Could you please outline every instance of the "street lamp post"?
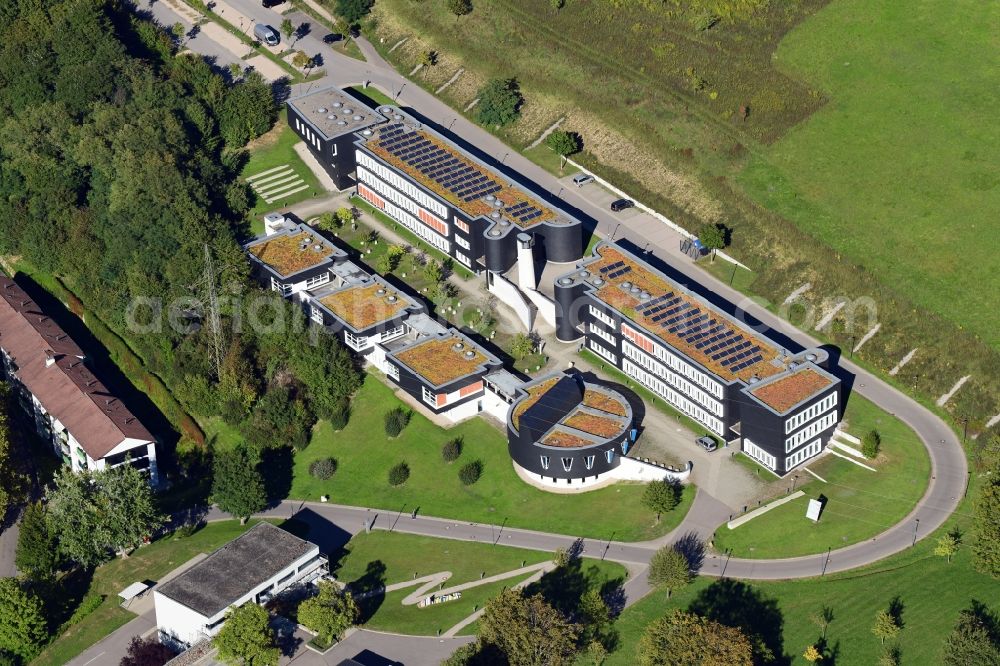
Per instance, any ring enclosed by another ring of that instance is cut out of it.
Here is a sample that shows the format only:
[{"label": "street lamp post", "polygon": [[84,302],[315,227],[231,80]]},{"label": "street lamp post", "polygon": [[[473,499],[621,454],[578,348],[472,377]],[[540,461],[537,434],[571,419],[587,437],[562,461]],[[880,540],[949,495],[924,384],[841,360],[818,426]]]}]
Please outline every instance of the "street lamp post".
[{"label": "street lamp post", "polygon": [[913,535],[913,539],[910,547],[914,546],[917,538],[917,534],[919,525],[919,518],[918,518],[916,519],[915,519]]},{"label": "street lamp post", "polygon": [[968,417],[963,417],[962,421],[963,423],[963,444],[967,443]]},{"label": "street lamp post", "polygon": [[621,221],[617,223],[614,229],[609,242],[613,242],[617,232],[621,225]]},{"label": "street lamp post", "polygon": [[854,344],[855,340],[855,335],[851,335],[850,338],[850,359],[853,359]]}]

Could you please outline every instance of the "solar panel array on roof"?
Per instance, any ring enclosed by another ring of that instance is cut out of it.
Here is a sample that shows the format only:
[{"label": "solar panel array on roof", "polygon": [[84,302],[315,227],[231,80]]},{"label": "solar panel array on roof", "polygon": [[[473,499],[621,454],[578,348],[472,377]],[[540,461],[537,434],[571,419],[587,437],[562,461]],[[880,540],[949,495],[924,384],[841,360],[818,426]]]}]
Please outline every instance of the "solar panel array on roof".
[{"label": "solar panel array on roof", "polygon": [[602,274],[606,274],[615,269],[625,266],[626,262],[622,261],[618,261],[609,265],[601,267],[599,270]]},{"label": "solar panel array on roof", "polygon": [[620,277],[628,273],[632,270],[631,266],[626,265],[622,267],[611,273],[609,273],[607,277],[610,279],[615,279]]},{"label": "solar panel array on roof", "polygon": [[463,201],[467,202],[500,191],[502,186],[486,174],[458,158],[451,152],[437,145],[424,136],[415,132],[406,132],[398,124],[385,128],[379,135],[379,145],[391,154],[450,192]]}]

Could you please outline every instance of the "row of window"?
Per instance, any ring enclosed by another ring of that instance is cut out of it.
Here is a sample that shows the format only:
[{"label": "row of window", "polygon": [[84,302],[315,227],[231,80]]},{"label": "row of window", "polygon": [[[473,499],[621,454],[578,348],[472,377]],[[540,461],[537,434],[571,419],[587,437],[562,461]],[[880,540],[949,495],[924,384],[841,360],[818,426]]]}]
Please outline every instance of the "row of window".
[{"label": "row of window", "polygon": [[305,285],[305,289],[309,290],[328,283],[330,280],[330,275],[329,271],[323,271],[322,273],[307,279]]},{"label": "row of window", "polygon": [[362,167],[358,167],[357,174],[359,180],[367,184],[381,194],[418,218],[438,233],[445,237],[449,235],[448,227],[445,222],[430,213],[406,196]]},{"label": "row of window", "polygon": [[456,217],[454,220],[454,226],[466,233],[470,233],[470,228],[468,224],[461,220]]},{"label": "row of window", "polygon": [[824,413],[837,404],[837,392],[834,392],[819,402],[802,411],[785,421],[785,430],[787,434],[798,428],[803,424],[813,419],[820,414]]},{"label": "row of window", "polygon": [[808,445],[800,449],[790,456],[786,457],[785,462],[785,467],[786,471],[796,466],[805,460],[818,454],[822,448],[822,443],[820,439],[816,439]]},{"label": "row of window", "polygon": [[838,420],[837,410],[828,413],[822,417],[796,433],[790,437],[786,438],[785,448],[786,453],[791,451],[813,437],[836,424]]},{"label": "row of window", "polygon": [[607,342],[612,346],[616,346],[617,341],[613,335],[592,322],[588,326],[588,332],[597,336]]},{"label": "row of window", "polygon": [[271,280],[271,288],[272,290],[280,293],[284,296],[288,296],[291,294],[293,285],[291,284],[285,284],[272,277]]},{"label": "row of window", "polygon": [[747,455],[766,467],[772,470],[776,470],[776,457],[768,453],[748,439],[743,438],[743,452]]},{"label": "row of window", "polygon": [[654,392],[680,411],[708,428],[714,433],[721,436],[723,432],[723,424],[721,420],[713,416],[659,379],[638,366],[626,358],[623,362],[623,369],[627,375],[635,379]]},{"label": "row of window", "polygon": [[464,238],[460,236],[456,236],[455,241],[458,245],[466,249],[470,249],[470,245],[469,241]]},{"label": "row of window", "polygon": [[[574,458],[570,457],[561,457],[561,461],[564,471],[568,472],[572,469]],[[584,460],[586,469],[590,471],[593,467],[596,459],[596,455],[587,455]],[[543,470],[548,470],[550,463],[550,456],[546,455],[541,455],[540,460]],[[615,453],[613,449],[610,449],[604,453],[608,463],[612,462]]]},{"label": "row of window", "polygon": [[615,327],[614,319],[598,308],[590,304],[589,309],[591,316],[605,324],[613,330]]},{"label": "row of window", "polygon": [[319,137],[315,135],[308,126],[301,123],[297,117],[295,123],[296,128],[299,133],[306,141],[314,146],[318,150],[322,149],[321,148]]},{"label": "row of window", "polygon": [[724,415],[723,404],[708,394],[677,374],[673,372],[629,342],[623,341],[623,355],[636,361],[648,370],[662,378],[685,395],[692,398],[700,404],[709,408],[711,412],[720,417]]},{"label": "row of window", "polygon": [[436,408],[437,406],[437,394],[431,391],[426,387],[422,386],[422,397],[424,402]]},{"label": "row of window", "polygon": [[405,211],[401,209],[391,202],[386,202],[385,212],[415,233],[421,238],[436,248],[447,254],[451,255],[451,244],[447,239],[436,233]]},{"label": "row of window", "polygon": [[471,261],[468,256],[461,252],[455,251],[455,256],[460,262],[469,267],[471,267]]},{"label": "row of window", "polygon": [[448,208],[428,195],[411,183],[392,170],[381,164],[364,152],[357,150],[357,164],[366,167],[399,190],[406,194],[418,203],[445,220],[448,216]]},{"label": "row of window", "polygon": [[617,365],[617,355],[609,351],[591,339],[592,340],[588,340],[588,345],[590,349],[603,358],[613,364]]},{"label": "row of window", "polygon": [[659,344],[654,344],[650,339],[623,323],[622,331],[625,336],[635,342],[637,346],[652,354],[658,359],[677,372],[693,381],[707,390],[713,395],[721,399],[724,394],[723,386],[718,382],[713,380],[707,375],[668,351],[665,347]]},{"label": "row of window", "polygon": [[370,346],[369,338],[366,336],[361,336],[353,334],[350,330],[344,330],[345,341],[348,346],[356,351],[360,351]]}]

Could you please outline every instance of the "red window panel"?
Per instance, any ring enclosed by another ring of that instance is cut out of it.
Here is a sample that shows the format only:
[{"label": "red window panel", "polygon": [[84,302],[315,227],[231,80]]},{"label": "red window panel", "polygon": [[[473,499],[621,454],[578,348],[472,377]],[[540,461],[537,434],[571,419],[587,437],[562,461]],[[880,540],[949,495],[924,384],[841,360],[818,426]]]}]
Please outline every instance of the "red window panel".
[{"label": "red window panel", "polygon": [[470,228],[468,224],[460,220],[456,219],[455,222],[455,226],[459,229],[466,233],[470,233]]},{"label": "red window panel", "polygon": [[422,208],[418,210],[419,217],[422,221],[443,236],[448,236],[448,229],[446,224]]},{"label": "red window panel", "polygon": [[622,333],[630,340],[646,352],[652,354],[654,349],[653,343],[649,339],[630,328],[623,323],[621,326]]},{"label": "red window panel", "polygon": [[382,210],[385,206],[385,201],[364,185],[358,184],[358,193],[365,199]]},{"label": "red window panel", "polygon": [[447,402],[447,394],[436,394],[436,403],[438,407],[444,406]]},{"label": "red window panel", "polygon": [[467,396],[478,392],[483,389],[483,384],[482,380],[477,382],[469,385],[460,389],[459,394],[460,398],[463,398]]}]

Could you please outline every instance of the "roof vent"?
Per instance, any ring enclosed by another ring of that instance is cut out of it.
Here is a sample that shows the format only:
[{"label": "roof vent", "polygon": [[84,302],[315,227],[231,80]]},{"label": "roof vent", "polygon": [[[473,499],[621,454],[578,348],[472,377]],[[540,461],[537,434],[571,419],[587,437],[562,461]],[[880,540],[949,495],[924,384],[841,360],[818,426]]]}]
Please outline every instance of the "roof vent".
[{"label": "roof vent", "polygon": [[581,270],[579,273],[580,277],[585,278],[586,278],[590,276],[590,272],[587,270]]},{"label": "roof vent", "polygon": [[640,299],[643,300],[647,300],[651,297],[650,296],[649,292],[643,290],[640,294]]},{"label": "roof vent", "polygon": [[380,288],[375,292],[379,295],[384,295],[385,293],[385,289],[381,288]]},{"label": "roof vent", "polygon": [[335,101],[332,106],[335,108],[339,108],[343,106],[343,103],[339,101]]},{"label": "roof vent", "polygon": [[475,357],[475,352],[471,350],[467,350],[464,355],[465,357],[470,359]]},{"label": "roof vent", "polygon": [[563,277],[558,279],[558,284],[565,286],[571,285],[573,283],[573,279],[569,277]]},{"label": "roof vent", "polygon": [[494,207],[498,208],[503,206],[503,202],[496,198],[493,202]]},{"label": "roof vent", "polygon": [[505,227],[510,225],[510,221],[506,219],[501,219],[499,223],[500,225]]},{"label": "roof vent", "polygon": [[397,297],[395,295],[391,295],[387,297],[387,301],[391,303],[395,303],[397,301]]},{"label": "roof vent", "polygon": [[806,360],[811,362],[815,362],[817,358],[816,354],[812,353],[810,353],[805,356]]},{"label": "roof vent", "polygon": [[630,290],[630,293],[634,294],[638,294],[642,290],[637,286],[632,286]]},{"label": "roof vent", "polygon": [[394,114],[393,117],[396,120],[402,120],[402,116],[399,114]]},{"label": "roof vent", "polygon": [[349,115],[353,113],[353,110],[345,107],[344,109],[343,107],[343,113]]},{"label": "roof vent", "polygon": [[337,116],[334,114],[329,114],[325,117],[329,120],[336,120]]},{"label": "roof vent", "polygon": [[621,286],[625,289],[630,289],[632,285],[631,281],[626,281],[621,284]]},{"label": "roof vent", "polygon": [[799,364],[793,361],[788,364],[788,368],[791,370],[797,368]]},{"label": "roof vent", "polygon": [[499,211],[495,211],[491,213],[491,218],[496,219],[500,219],[501,215]]},{"label": "roof vent", "polygon": [[453,344],[453,348],[458,351],[458,350],[462,350],[464,348],[464,344],[461,342],[457,342]]},{"label": "roof vent", "polygon": [[321,107],[317,109],[316,112],[322,114],[327,113],[327,109],[325,107]]},{"label": "roof vent", "polygon": [[321,251],[323,250],[323,246],[321,244],[317,244],[313,246],[313,249],[316,251]]},{"label": "roof vent", "polygon": [[751,376],[748,381],[750,384],[754,384],[758,382],[759,382],[759,378],[756,376]]},{"label": "roof vent", "polygon": [[370,136],[372,135],[372,131],[370,129],[366,129],[361,133],[365,136]]},{"label": "roof vent", "polygon": [[345,126],[348,124],[347,122],[343,120],[336,121],[338,126]]},{"label": "roof vent", "polygon": [[351,118],[355,121],[359,121],[363,120],[363,116],[359,115],[355,115]]},{"label": "roof vent", "polygon": [[388,114],[391,110],[389,106],[384,106],[379,108],[380,113]]},{"label": "roof vent", "polygon": [[602,278],[598,277],[594,279],[592,283],[596,286],[600,286],[604,284],[604,280]]},{"label": "roof vent", "polygon": [[493,237],[497,237],[501,236],[501,231],[498,229],[491,229],[488,233],[489,236]]}]

